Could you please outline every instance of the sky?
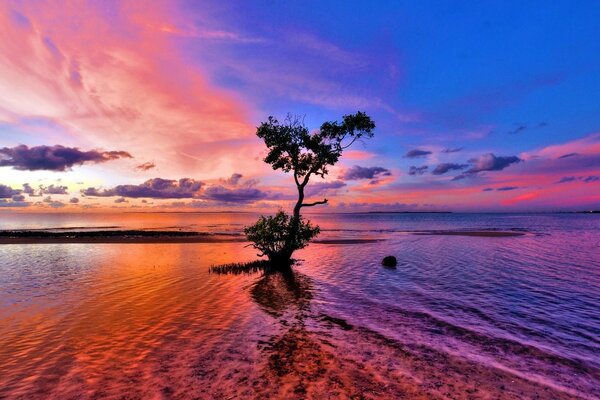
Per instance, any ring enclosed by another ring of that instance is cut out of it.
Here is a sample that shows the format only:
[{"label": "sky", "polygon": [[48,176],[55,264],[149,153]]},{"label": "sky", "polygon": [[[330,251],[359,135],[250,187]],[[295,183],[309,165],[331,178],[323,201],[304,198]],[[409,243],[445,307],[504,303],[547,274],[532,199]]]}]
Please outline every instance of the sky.
[{"label": "sky", "polygon": [[267,150],[255,134],[257,126],[271,115],[282,120],[289,113],[302,116],[308,128],[316,131],[323,122],[341,120],[342,116],[364,110],[376,123],[375,136],[351,147],[325,178],[312,180],[308,188],[309,199],[330,199],[321,212],[385,211],[568,211],[600,209],[600,3],[596,1],[404,1],[384,2],[362,1],[71,1],[0,1],[0,212],[49,211],[57,212],[130,211],[272,210],[290,207],[296,193],[292,177],[262,162]]}]

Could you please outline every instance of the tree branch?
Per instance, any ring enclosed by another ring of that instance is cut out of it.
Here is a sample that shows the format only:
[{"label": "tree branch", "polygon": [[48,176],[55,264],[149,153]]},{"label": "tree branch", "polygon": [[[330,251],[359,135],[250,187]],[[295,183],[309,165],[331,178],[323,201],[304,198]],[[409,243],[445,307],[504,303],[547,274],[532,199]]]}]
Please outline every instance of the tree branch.
[{"label": "tree branch", "polygon": [[304,178],[302,183],[299,185],[303,188],[307,185],[310,178],[310,176],[313,172],[313,169],[312,169],[308,171]]},{"label": "tree branch", "polygon": [[309,207],[317,205],[324,204],[328,203],[328,199],[324,199],[323,201],[319,201],[311,203],[303,203],[302,202],[301,207]]}]

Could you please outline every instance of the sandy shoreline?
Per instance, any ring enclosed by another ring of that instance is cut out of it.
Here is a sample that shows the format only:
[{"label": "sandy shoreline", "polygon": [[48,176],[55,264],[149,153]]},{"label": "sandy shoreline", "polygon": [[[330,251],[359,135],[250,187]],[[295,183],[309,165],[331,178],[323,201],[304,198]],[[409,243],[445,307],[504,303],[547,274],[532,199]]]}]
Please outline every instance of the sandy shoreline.
[{"label": "sandy shoreline", "polygon": [[[105,244],[156,244],[209,243],[247,242],[245,236],[238,234],[212,234],[201,232],[163,231],[148,231],[138,230],[122,231],[118,230],[102,231],[82,231],[78,232],[51,230],[15,230],[11,231],[0,231],[0,244]],[[404,234],[418,235],[487,237],[494,238],[524,236],[527,232],[517,231],[477,230],[465,231],[437,231],[415,231],[399,232]],[[336,238],[330,239],[313,240],[314,244],[330,244],[347,245],[373,243],[385,240],[384,238]]]}]

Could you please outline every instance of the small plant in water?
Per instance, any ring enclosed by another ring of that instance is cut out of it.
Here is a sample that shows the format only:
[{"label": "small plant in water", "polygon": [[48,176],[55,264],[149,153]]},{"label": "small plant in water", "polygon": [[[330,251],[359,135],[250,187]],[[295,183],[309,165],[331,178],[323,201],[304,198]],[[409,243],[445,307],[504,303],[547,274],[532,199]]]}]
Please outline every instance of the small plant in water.
[{"label": "small plant in water", "polygon": [[300,212],[302,208],[329,203],[327,199],[313,202],[305,202],[305,188],[312,176],[325,177],[328,173],[328,168],[337,163],[344,150],[363,137],[372,138],[375,124],[367,114],[361,111],[355,114],[345,115],[341,123],[336,121],[323,123],[318,131],[311,133],[300,118],[288,115],[283,124],[271,116],[257,128],[257,136],[263,140],[268,149],[268,153],[264,160],[275,170],[281,169],[285,173],[292,173],[298,194],[298,198],[291,216],[282,211],[271,217],[261,216],[255,224],[244,229],[247,237],[260,252],[259,256],[267,256],[274,269],[290,267],[293,251],[306,247],[319,232],[319,227],[302,218]]},{"label": "small plant in water", "polygon": [[274,265],[284,267],[290,265],[292,253],[296,250],[306,247],[311,239],[318,235],[320,231],[320,227],[311,225],[310,221],[305,220],[300,217],[297,219],[288,215],[280,209],[275,216],[261,216],[255,224],[244,229],[244,231],[250,241],[253,242],[253,246],[261,252],[258,256],[267,256],[270,262]]}]

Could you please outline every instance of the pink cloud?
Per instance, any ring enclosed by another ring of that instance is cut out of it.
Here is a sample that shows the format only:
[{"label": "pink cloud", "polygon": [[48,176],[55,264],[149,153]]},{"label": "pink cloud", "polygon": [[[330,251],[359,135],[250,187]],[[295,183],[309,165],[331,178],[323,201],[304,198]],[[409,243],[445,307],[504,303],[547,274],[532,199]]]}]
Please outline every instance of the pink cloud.
[{"label": "pink cloud", "polygon": [[520,202],[533,200],[539,197],[540,194],[536,192],[529,192],[531,193],[527,193],[501,201],[501,204],[506,205],[513,205]]},{"label": "pink cloud", "polygon": [[[174,172],[190,166],[190,162],[177,157],[178,150],[192,147],[198,149],[207,143],[218,143],[223,140],[243,140],[253,135],[253,126],[248,121],[249,108],[228,92],[214,87],[199,67],[192,66],[185,62],[166,27],[175,27],[183,23],[180,17],[163,6],[162,2],[142,3],[127,1],[111,3],[49,2],[40,3],[1,3],[0,8],[0,91],[9,95],[0,97],[0,119],[14,121],[19,118],[44,118],[64,127],[70,135],[65,141],[110,147],[116,143],[139,158],[152,159]],[[195,152],[205,163],[197,163],[200,169],[211,160],[209,152]],[[243,168],[241,160],[231,159],[231,163]]]},{"label": "pink cloud", "polygon": [[343,160],[351,160],[355,161],[360,160],[367,160],[372,158],[376,155],[375,154],[367,151],[355,150],[346,150],[343,154]]}]

